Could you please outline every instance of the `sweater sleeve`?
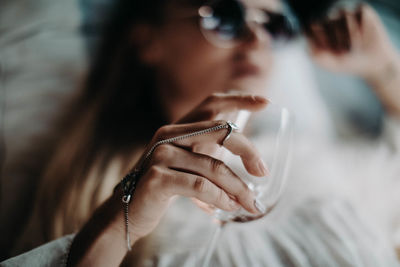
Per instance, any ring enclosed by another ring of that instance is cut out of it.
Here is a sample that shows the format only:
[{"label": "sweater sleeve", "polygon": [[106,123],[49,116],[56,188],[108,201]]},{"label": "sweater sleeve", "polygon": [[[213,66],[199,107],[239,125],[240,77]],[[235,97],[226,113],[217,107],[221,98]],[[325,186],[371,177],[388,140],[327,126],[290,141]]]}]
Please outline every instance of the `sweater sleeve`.
[{"label": "sweater sleeve", "polygon": [[0,264],[1,267],[22,266],[29,266],[33,267],[38,266],[66,266],[66,262],[69,251],[69,249],[75,235],[73,233],[72,235],[68,235],[58,239],[45,244],[32,250],[2,262]]}]

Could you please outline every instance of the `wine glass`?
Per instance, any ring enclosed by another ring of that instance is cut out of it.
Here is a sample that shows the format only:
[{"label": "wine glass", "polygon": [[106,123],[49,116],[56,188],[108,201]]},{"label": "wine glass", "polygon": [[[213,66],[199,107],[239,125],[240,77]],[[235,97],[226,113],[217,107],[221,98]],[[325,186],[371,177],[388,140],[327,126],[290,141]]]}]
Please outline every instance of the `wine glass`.
[{"label": "wine glass", "polygon": [[218,239],[223,228],[228,222],[242,223],[258,219],[268,214],[277,203],[284,189],[286,182],[291,159],[291,151],[293,135],[293,118],[288,109],[271,103],[263,110],[251,113],[243,110],[228,114],[222,114],[217,118],[233,122],[238,126],[240,131],[249,139],[258,150],[262,158],[266,163],[270,171],[269,175],[265,177],[256,177],[249,174],[246,170],[239,156],[234,155],[227,150],[222,148],[216,156],[222,160],[246,183],[249,189],[253,191],[263,213],[256,215],[249,212],[242,208],[233,212],[229,212],[218,209],[214,210],[214,216],[219,222],[218,226],[206,249],[204,256],[199,266],[205,267],[209,266],[210,260]]},{"label": "wine glass", "polygon": [[163,217],[162,221],[149,238],[143,239],[134,245],[139,249],[133,249],[137,254],[131,255],[130,262],[134,262],[136,266],[209,266],[211,258],[223,228],[228,223],[242,223],[260,218],[268,214],[276,204],[284,189],[291,155],[291,146],[293,129],[293,119],[291,113],[285,108],[269,103],[264,110],[252,113],[245,111],[239,111],[227,114],[222,114],[215,119],[233,122],[238,125],[239,129],[255,146],[270,170],[270,174],[265,177],[257,177],[249,175],[240,158],[223,147],[215,146],[198,148],[200,153],[204,153],[224,161],[247,185],[255,194],[259,202],[264,206],[265,212],[261,215],[252,214],[243,209],[233,212],[228,212],[211,207],[201,203],[207,210],[212,212],[212,217],[218,221],[217,228],[211,223],[209,214],[198,210],[195,205],[200,206],[197,200],[178,197],[171,204],[168,212]]}]

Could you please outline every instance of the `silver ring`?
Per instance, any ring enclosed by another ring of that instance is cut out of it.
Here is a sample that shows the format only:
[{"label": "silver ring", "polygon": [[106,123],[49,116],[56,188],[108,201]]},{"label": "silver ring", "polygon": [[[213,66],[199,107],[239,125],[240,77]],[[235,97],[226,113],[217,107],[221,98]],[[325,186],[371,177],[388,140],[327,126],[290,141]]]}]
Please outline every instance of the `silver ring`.
[{"label": "silver ring", "polygon": [[228,130],[228,131],[224,139],[222,140],[221,145],[223,146],[226,141],[230,138],[231,134],[233,131],[234,130],[239,130],[239,128],[235,123],[228,121],[226,123],[226,127]]}]

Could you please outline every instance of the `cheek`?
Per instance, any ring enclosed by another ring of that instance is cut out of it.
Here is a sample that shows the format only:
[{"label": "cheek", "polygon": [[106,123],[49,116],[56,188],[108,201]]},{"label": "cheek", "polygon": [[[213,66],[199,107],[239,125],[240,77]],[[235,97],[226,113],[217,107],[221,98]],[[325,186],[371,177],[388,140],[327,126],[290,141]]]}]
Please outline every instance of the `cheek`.
[{"label": "cheek", "polygon": [[[225,92],[229,90],[238,90],[260,94],[265,89],[268,77],[272,64],[272,56],[268,47],[259,47],[248,49],[239,48],[233,49],[217,48],[206,41],[197,27],[193,25],[186,28],[174,29],[170,29],[167,37],[164,37],[165,43],[166,55],[162,63],[161,70],[164,74],[164,78],[170,86],[169,91],[173,94],[182,98],[202,99],[215,92]],[[260,70],[260,74],[237,77],[233,76],[237,69],[237,59],[238,55],[246,61],[257,66]]]},{"label": "cheek", "polygon": [[206,96],[213,92],[226,90],[224,87],[230,78],[232,70],[232,62],[233,52],[228,49],[217,48],[208,43],[204,38],[198,29],[189,31],[179,31],[182,33],[169,41],[166,46],[168,53],[163,63],[162,70],[174,81],[169,81],[176,85],[174,89],[180,91],[180,93],[188,93]]}]

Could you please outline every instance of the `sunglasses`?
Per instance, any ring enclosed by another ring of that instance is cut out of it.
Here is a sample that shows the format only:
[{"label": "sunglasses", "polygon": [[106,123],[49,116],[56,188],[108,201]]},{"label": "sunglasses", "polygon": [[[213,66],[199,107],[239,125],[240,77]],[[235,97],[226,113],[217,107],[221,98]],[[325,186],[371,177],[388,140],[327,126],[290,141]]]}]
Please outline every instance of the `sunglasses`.
[{"label": "sunglasses", "polygon": [[275,41],[285,42],[294,38],[297,33],[294,20],[291,21],[288,16],[278,13],[262,9],[246,8],[239,0],[214,0],[206,3],[198,9],[199,21],[201,30],[206,39],[216,46],[223,47],[231,47],[245,40],[249,35],[251,30],[250,25],[255,23],[262,27],[271,37]]}]

